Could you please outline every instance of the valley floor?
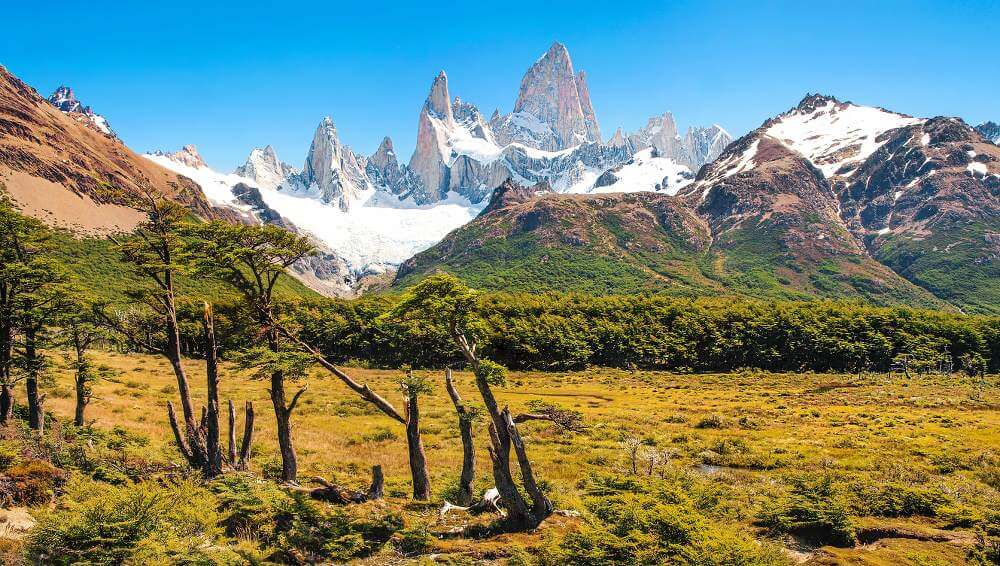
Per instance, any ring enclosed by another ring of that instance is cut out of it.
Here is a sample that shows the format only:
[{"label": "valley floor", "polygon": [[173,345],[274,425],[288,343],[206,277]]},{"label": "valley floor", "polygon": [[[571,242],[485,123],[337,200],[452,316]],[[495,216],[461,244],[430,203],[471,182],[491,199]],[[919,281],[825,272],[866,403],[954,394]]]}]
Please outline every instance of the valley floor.
[{"label": "valley floor", "polygon": [[[739,373],[690,375],[596,369],[565,373],[513,372],[497,397],[517,411],[535,410],[546,404],[582,413],[585,430],[568,432],[544,421],[521,424],[537,475],[545,480],[557,509],[581,510],[582,518],[555,516],[537,533],[480,540],[445,538],[436,542],[434,552],[503,560],[514,548],[543,546],[587,520],[587,495],[581,480],[600,474],[633,475],[627,444],[639,446],[635,465],[639,476],[684,476],[707,485],[727,499],[713,511],[716,519],[781,544],[791,561],[818,563],[891,564],[947,564],[963,562],[976,541],[969,522],[955,519],[957,515],[979,516],[1000,504],[1000,404],[996,377],[981,381],[958,375],[914,376]],[[443,372],[426,372],[434,391],[421,399],[423,434],[435,497],[430,505],[410,503],[404,427],[372,411],[337,379],[315,372],[293,420],[302,478],[318,475],[361,488],[368,480],[372,463],[385,467],[387,503],[440,536],[466,518],[452,515],[444,526],[436,518],[442,492],[454,485],[462,460],[455,412],[444,390]],[[786,482],[803,474],[829,474],[843,482],[851,496],[863,502],[869,490],[888,485],[939,495],[940,506],[917,514],[897,512],[865,515],[856,504],[851,516],[861,543],[849,548],[809,545],[807,540],[765,534],[755,519],[787,498]],[[176,396],[175,380],[166,361],[154,357],[97,353],[96,361],[118,370],[114,379],[97,383],[88,416],[99,429],[119,425],[150,439],[142,454],[152,460],[180,460],[170,440],[164,405]],[[266,475],[280,469],[266,384],[226,371],[221,383],[222,402],[252,400],[257,412],[257,434],[252,469]],[[60,368],[56,382],[49,386],[46,407],[61,420],[72,418],[72,382],[69,368]],[[350,374],[398,404],[400,371],[349,369]],[[483,422],[477,428],[478,489],[492,487]],[[196,401],[204,398],[204,367],[193,360],[188,364]],[[478,400],[469,373],[457,372],[456,384],[468,403]]]}]

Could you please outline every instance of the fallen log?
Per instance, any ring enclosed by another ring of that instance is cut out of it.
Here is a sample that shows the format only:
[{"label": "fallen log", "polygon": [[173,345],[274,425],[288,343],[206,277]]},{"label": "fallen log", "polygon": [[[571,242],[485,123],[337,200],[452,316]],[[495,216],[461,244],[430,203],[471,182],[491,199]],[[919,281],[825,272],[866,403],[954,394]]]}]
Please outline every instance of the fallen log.
[{"label": "fallen log", "polygon": [[290,485],[284,488],[291,491],[304,494],[313,499],[333,504],[342,505],[362,503],[373,500],[382,499],[384,491],[384,478],[380,465],[373,465],[372,470],[372,482],[367,491],[352,490],[338,485],[318,476],[311,478],[312,483],[320,484],[318,487],[309,487]]}]

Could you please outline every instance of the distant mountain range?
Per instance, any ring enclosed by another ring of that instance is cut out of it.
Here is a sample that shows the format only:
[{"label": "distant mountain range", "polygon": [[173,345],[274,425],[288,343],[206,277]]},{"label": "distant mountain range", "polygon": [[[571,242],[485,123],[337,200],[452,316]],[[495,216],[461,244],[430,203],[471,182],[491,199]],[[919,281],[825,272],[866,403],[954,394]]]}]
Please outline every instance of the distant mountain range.
[{"label": "distant mountain range", "polygon": [[[1000,313],[1000,225],[1000,152],[997,125],[989,122],[973,128],[956,118],[917,118],[815,94],[735,142],[720,125],[679,131],[670,112],[652,117],[640,130],[628,133],[619,128],[603,140],[584,72],[576,70],[565,47],[557,42],[526,71],[510,114],[495,111],[487,120],[476,106],[451,94],[446,73],[438,73],[418,114],[415,151],[404,164],[387,136],[372,156],[359,155],[343,143],[331,117],[320,121],[301,169],[283,163],[270,145],[252,150],[244,164],[229,174],[210,170],[192,145],[175,152],[151,152],[139,160],[115,136],[106,119],[81,103],[68,87],[60,87],[47,102],[4,70],[0,105],[0,179],[26,211],[55,223],[74,206],[70,200],[53,210],[43,205],[57,186],[104,206],[129,207],[129,194],[148,186],[188,205],[196,214],[247,222],[269,222],[312,236],[323,253],[297,270],[299,278],[324,294],[351,295],[392,282],[402,287],[435,270],[453,271],[482,288],[608,292],[658,291],[684,295],[725,294],[782,298],[836,297]],[[141,182],[165,176],[176,179],[163,184]],[[60,114],[65,122],[46,127]]]},{"label": "distant mountain range", "polygon": [[682,295],[729,294],[775,298],[859,298],[882,304],[896,303],[1000,313],[1000,149],[958,118],[922,119],[839,101],[831,96],[810,95],[797,106],[736,141],[674,196],[652,193],[604,195],[559,195],[542,184],[527,188],[510,182],[494,193],[491,204],[475,220],[400,266],[396,285],[406,285],[435,270],[451,271],[480,287],[534,291],[575,289],[590,292],[666,292]]},{"label": "distant mountain range", "polygon": [[380,276],[473,218],[486,204],[494,188],[510,178],[524,185],[544,181],[560,193],[655,191],[672,194],[694,179],[697,169],[716,158],[733,138],[721,127],[689,128],[682,136],[670,112],[650,118],[646,126],[627,135],[620,128],[604,142],[583,72],[575,70],[566,47],[556,42],[525,73],[511,114],[495,111],[488,121],[474,104],[451,95],[448,79],[443,71],[435,77],[417,119],[416,148],[407,163],[398,159],[391,139],[386,137],[372,156],[359,155],[342,142],[333,119],[326,116],[317,127],[301,170],[281,161],[271,146],[253,149],[245,163],[228,176],[199,165],[194,172],[182,152],[149,154],[158,163],[200,181],[210,199],[219,206],[245,207],[228,189],[239,182],[259,188],[262,200],[287,222],[313,235],[344,262],[342,294],[349,294],[370,275]]}]

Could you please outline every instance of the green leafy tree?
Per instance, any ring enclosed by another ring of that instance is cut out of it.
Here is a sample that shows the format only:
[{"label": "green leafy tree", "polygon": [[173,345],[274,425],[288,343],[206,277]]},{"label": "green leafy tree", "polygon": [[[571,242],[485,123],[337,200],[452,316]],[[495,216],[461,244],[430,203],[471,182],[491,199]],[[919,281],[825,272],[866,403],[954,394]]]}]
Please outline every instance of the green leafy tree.
[{"label": "green leafy tree", "polygon": [[49,231],[41,222],[19,214],[8,199],[0,196],[0,422],[5,423],[9,420],[13,404],[12,387],[17,381],[24,380],[29,411],[28,419],[30,428],[41,432],[44,428],[43,396],[39,390],[39,383],[47,365],[42,352],[51,337],[51,326],[68,307],[67,277],[59,264],[53,257]]},{"label": "green leafy tree", "polygon": [[191,244],[189,251],[197,256],[199,268],[227,282],[241,294],[257,324],[259,333],[264,339],[265,348],[254,348],[243,357],[244,365],[258,368],[258,375],[270,381],[270,394],[277,424],[277,433],[282,462],[282,480],[295,481],[297,477],[297,460],[293,439],[291,416],[300,398],[306,389],[302,388],[288,400],[285,385],[287,380],[297,379],[305,375],[301,356],[290,347],[276,324],[277,308],[274,291],[280,279],[293,264],[315,253],[308,240],[275,226],[258,226],[236,225],[216,221],[192,226],[187,229]]},{"label": "green leafy tree", "polygon": [[135,303],[154,313],[154,318],[162,322],[162,328],[151,328],[141,323],[146,320],[142,312],[102,310],[101,321],[125,338],[133,348],[161,354],[168,360],[176,377],[182,413],[183,427],[177,421],[172,402],[168,402],[167,409],[178,447],[191,466],[200,469],[206,467],[209,460],[204,430],[196,420],[187,376],[182,363],[181,331],[178,316],[177,276],[190,270],[190,259],[182,238],[182,229],[188,222],[189,213],[180,204],[149,194],[140,205],[147,217],[146,221],[139,225],[130,237],[117,242],[123,259],[144,283],[127,291]]},{"label": "green leafy tree", "polygon": [[85,422],[85,411],[93,396],[93,384],[114,374],[111,368],[94,364],[88,353],[97,342],[112,339],[112,333],[100,324],[100,320],[96,313],[98,307],[94,299],[77,290],[73,293],[75,297],[65,315],[59,322],[62,329],[61,345],[69,347],[72,355],[70,364],[74,371],[75,401],[74,422],[76,426],[83,426]]}]

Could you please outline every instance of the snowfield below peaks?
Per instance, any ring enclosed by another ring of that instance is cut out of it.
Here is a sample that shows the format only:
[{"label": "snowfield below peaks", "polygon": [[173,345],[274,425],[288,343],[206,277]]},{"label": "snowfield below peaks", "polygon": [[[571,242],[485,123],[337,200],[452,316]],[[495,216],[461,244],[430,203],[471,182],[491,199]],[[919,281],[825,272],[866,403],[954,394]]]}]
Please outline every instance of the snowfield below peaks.
[{"label": "snowfield below peaks", "polygon": [[658,191],[673,196],[683,187],[692,182],[694,176],[689,168],[668,158],[653,156],[654,150],[650,148],[636,153],[631,161],[610,172],[616,179],[610,184],[603,186],[595,186],[587,192],[598,193],[651,191]]},{"label": "snowfield below peaks", "polygon": [[249,212],[251,208],[238,201],[231,191],[238,182],[257,187],[265,204],[300,229],[310,234],[341,257],[355,273],[384,271],[388,267],[393,267],[441,240],[446,234],[473,219],[485,204],[473,205],[463,198],[453,193],[435,205],[418,206],[410,200],[400,201],[394,197],[370,190],[363,193],[360,200],[346,212],[335,204],[328,204],[311,195],[260,187],[253,180],[233,174],[220,173],[207,167],[192,167],[175,161],[164,155],[145,154],[146,158],[195,181],[214,205],[234,208],[242,212]]},{"label": "snowfield below peaks", "polygon": [[232,192],[232,187],[236,184],[242,182],[255,186],[254,182],[234,174],[223,174],[206,167],[193,167],[179,162],[165,154],[146,154],[141,156],[159,165],[193,180],[201,187],[202,191],[211,204],[218,207],[229,207],[244,212],[249,211],[249,207],[239,202]]},{"label": "snowfield below peaks", "polygon": [[452,193],[448,198],[433,205],[403,207],[383,205],[374,198],[345,212],[338,207],[322,204],[311,198],[270,190],[261,189],[261,193],[265,203],[300,228],[311,233],[343,257],[354,270],[365,271],[397,265],[441,240],[446,234],[470,221],[478,214],[483,206],[473,206],[465,199]]}]

